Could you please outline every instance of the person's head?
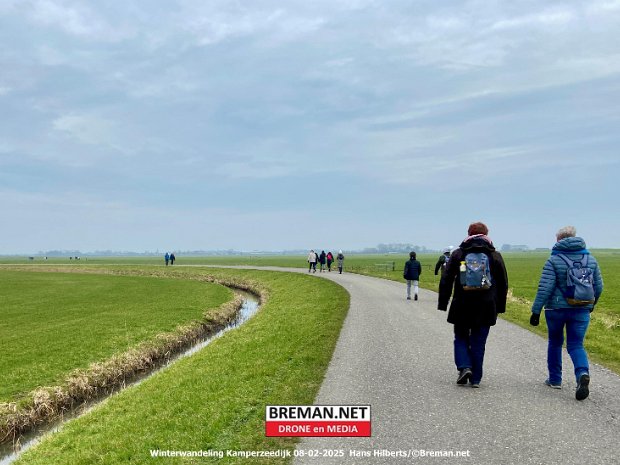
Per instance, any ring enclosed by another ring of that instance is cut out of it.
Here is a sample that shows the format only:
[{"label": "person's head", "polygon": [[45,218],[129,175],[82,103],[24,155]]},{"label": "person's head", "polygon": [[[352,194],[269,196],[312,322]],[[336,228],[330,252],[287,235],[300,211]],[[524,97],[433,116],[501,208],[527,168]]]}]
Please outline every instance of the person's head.
[{"label": "person's head", "polygon": [[476,223],[471,223],[468,228],[468,235],[471,236],[480,234],[484,235],[488,235],[488,228],[484,223],[480,222],[474,222]]},{"label": "person's head", "polygon": [[450,255],[451,251],[451,249],[449,248],[444,248],[443,250],[443,254]]},{"label": "person's head", "polygon": [[339,250],[339,254],[342,254],[344,252],[341,250]]},{"label": "person's head", "polygon": [[415,251],[411,251],[409,254],[410,259],[414,259],[415,261],[416,257],[416,253]]},{"label": "person's head", "polygon": [[557,241],[559,241],[565,238],[571,237],[575,237],[576,235],[576,228],[573,226],[565,226],[558,230],[557,234],[556,232],[556,237]]}]

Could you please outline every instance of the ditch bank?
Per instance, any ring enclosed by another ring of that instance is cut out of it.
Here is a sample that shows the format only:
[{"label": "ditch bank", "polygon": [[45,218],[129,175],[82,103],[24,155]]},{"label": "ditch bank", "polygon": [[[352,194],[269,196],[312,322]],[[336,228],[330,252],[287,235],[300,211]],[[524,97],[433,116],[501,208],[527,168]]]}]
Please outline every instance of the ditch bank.
[{"label": "ditch bank", "polygon": [[[141,381],[181,357],[193,353],[227,330],[238,326],[248,319],[268,297],[266,289],[258,283],[233,279],[222,279],[207,275],[195,275],[191,279],[224,285],[235,291],[235,298],[204,314],[201,320],[178,326],[174,331],[161,334],[103,362],[92,363],[87,369],[73,371],[60,386],[37,388],[24,398],[11,402],[0,403],[0,459],[4,464],[6,458],[22,448],[22,444],[33,439],[25,439],[23,435],[37,436],[45,432],[45,426],[62,421],[66,417],[76,416],[88,404],[93,404],[126,387]],[[115,272],[111,270],[100,274],[144,275],[143,273]],[[48,269],[44,271],[67,272],[66,270]],[[164,276],[158,273],[149,273],[149,276]]]}]

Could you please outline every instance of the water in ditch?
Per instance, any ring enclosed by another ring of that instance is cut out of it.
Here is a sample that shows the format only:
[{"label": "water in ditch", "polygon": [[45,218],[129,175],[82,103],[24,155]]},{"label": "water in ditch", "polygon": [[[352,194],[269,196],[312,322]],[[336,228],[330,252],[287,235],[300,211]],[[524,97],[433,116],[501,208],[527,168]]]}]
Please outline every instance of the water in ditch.
[{"label": "water in ditch", "polygon": [[0,465],[8,465],[15,461],[21,454],[39,442],[45,434],[59,432],[66,422],[86,413],[112,395],[129,386],[135,386],[165,369],[180,359],[194,354],[228,331],[240,326],[256,313],[259,307],[259,299],[251,293],[236,290],[235,292],[243,297],[243,303],[235,318],[225,327],[216,333],[198,341],[186,350],[169,359],[166,363],[144,374],[136,376],[129,382],[119,387],[112,392],[76,407],[54,422],[49,423],[21,436],[16,443],[0,444]]}]

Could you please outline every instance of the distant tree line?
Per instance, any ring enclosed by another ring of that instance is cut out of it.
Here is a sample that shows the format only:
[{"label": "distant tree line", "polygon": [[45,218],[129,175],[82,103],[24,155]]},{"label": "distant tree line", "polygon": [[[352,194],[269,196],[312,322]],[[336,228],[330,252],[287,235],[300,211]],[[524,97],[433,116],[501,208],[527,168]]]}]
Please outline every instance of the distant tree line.
[{"label": "distant tree line", "polygon": [[[142,252],[130,251],[117,251],[109,250],[98,250],[91,252],[82,252],[78,250],[58,250],[38,251],[37,256],[56,257],[67,257],[82,256],[86,257],[125,256],[140,256],[149,257],[162,255],[166,251],[146,251]],[[258,250],[250,251],[243,251],[231,249],[223,250],[171,250],[176,254],[182,256],[229,256],[252,255],[302,255],[307,253],[308,249],[292,249],[277,251],[262,251]],[[355,250],[345,250],[349,254],[374,254],[407,253],[414,250],[418,253],[434,253],[440,251],[423,246],[406,243],[380,243],[376,247],[372,247]],[[308,248],[320,248],[327,251],[330,247],[319,247],[315,244],[311,244]],[[337,250],[344,247],[332,247],[332,250]]]}]

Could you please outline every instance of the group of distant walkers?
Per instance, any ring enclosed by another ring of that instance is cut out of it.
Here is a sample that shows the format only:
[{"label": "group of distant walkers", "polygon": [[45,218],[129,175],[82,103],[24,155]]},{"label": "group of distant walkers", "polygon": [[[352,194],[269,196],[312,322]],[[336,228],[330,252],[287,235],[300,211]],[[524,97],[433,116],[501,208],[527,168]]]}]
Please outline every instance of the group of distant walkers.
[{"label": "group of distant walkers", "polygon": [[[485,224],[478,221],[469,225],[467,236],[456,249],[445,248],[436,265],[435,274],[441,271],[437,309],[445,312],[452,297],[446,321],[454,325],[454,359],[458,373],[456,384],[479,388],[483,373],[483,363],[487,338],[491,327],[496,324],[497,314],[505,312],[508,290],[508,276],[502,256],[495,249]],[[547,355],[548,377],[544,383],[551,388],[562,389],[562,347],[566,331],[567,349],[572,361],[577,384],[575,396],[578,401],[588,398],[590,378],[588,358],[583,343],[590,320],[590,315],[603,292],[603,281],[597,261],[586,248],[585,240],[576,236],[576,229],[572,226],[565,226],[556,233],[556,242],[549,257],[544,266],[531,312],[530,324],[537,327],[543,307],[548,331],[548,346]],[[409,261],[405,264],[404,277],[407,281],[407,299],[411,299],[410,288],[413,283],[414,299],[418,301],[418,281],[421,271],[415,252],[411,252]]]},{"label": "group of distant walkers", "polygon": [[175,254],[166,252],[164,256],[165,264],[167,267],[170,263],[170,265],[174,265],[174,261],[176,260]]},{"label": "group of distant walkers", "polygon": [[[325,266],[327,266],[327,271],[331,273],[331,266],[334,261],[334,257],[331,251],[326,253],[323,249],[320,254],[319,254],[313,250],[310,250],[307,261],[309,265],[308,272],[312,272],[316,273],[317,262],[318,263],[320,272],[325,271]],[[335,259],[340,274],[342,274],[344,263],[344,254],[340,249]]]}]

